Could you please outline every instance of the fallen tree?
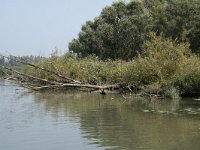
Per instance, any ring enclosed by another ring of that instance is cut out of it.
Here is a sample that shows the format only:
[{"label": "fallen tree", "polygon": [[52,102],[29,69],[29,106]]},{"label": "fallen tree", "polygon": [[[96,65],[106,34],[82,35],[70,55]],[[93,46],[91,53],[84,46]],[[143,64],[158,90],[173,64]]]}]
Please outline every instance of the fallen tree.
[{"label": "fallen tree", "polygon": [[[66,56],[65,55],[61,57],[54,57],[47,59],[34,63],[27,62],[27,61],[14,56],[4,58],[11,59],[19,64],[20,63],[24,65],[16,67],[10,67],[1,65],[0,67],[3,71],[9,75],[11,71],[13,76],[9,79],[15,80],[24,87],[39,91],[40,90],[57,89],[61,90],[72,89],[77,89],[87,91],[101,91],[102,94],[106,92],[103,90],[114,90],[126,92],[131,93],[138,93],[142,95],[157,95],[164,96],[173,97],[177,95],[182,96],[187,96],[192,93],[192,96],[199,97],[199,77],[198,68],[194,68],[198,71],[196,74],[189,72],[189,76],[182,73],[177,74],[177,68],[181,67],[179,66],[173,68],[173,61],[169,60],[170,62],[167,66],[167,68],[171,68],[173,72],[169,79],[165,76],[167,69],[165,69],[157,63],[157,61],[153,61],[149,58],[144,57],[137,58],[133,61],[127,62],[121,61],[113,61],[109,60],[103,61],[93,57],[84,59],[76,58],[70,55]],[[194,56],[190,56],[192,57],[182,59],[185,60],[189,63],[193,64],[199,63],[199,58]],[[188,60],[193,60],[193,63],[192,63]]]},{"label": "fallen tree", "polygon": [[41,70],[47,72],[51,74],[53,74],[61,78],[66,80],[68,82],[72,82],[81,84],[81,82],[68,77],[64,76],[59,73],[52,70],[46,69],[48,68],[41,67],[31,63],[20,60],[18,57],[11,55],[10,56],[10,57],[5,56],[1,56],[8,59],[11,59],[13,61],[26,65],[33,67],[33,68]]},{"label": "fallen tree", "polygon": [[77,80],[71,79],[73,78],[66,77],[54,71],[46,69],[46,68],[38,66],[34,64],[20,60],[17,57],[13,56],[12,57],[2,56],[8,59],[12,59],[12,60],[22,64],[30,66],[36,69],[39,69],[50,74],[56,75],[57,76],[63,79],[67,79],[63,82],[52,81],[38,77],[21,72],[13,68],[1,65],[0,66],[3,70],[7,70],[18,76],[16,76],[8,79],[15,80],[24,87],[27,88],[38,91],[40,90],[51,89],[56,89],[75,88],[83,88],[92,89],[89,91],[99,90],[103,91],[107,89],[108,90],[114,90],[119,89],[122,87],[119,85],[107,85],[99,86],[101,85],[84,84],[81,82]]}]

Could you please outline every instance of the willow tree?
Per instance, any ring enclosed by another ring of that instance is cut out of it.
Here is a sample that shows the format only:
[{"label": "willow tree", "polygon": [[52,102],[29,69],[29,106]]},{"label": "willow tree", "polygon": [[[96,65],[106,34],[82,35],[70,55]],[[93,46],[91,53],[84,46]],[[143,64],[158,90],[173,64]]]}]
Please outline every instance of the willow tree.
[{"label": "willow tree", "polygon": [[69,50],[80,54],[84,57],[88,55],[94,54],[98,56],[102,59],[108,59],[106,58],[117,59],[123,59],[127,60],[137,55],[141,50],[141,46],[146,38],[147,32],[149,28],[150,23],[150,19],[149,14],[146,10],[142,2],[138,1],[131,1],[127,3],[123,1],[114,2],[111,6],[106,7],[102,10],[101,14],[92,21],[87,21],[85,25],[83,25],[80,33],[77,39],[73,39],[69,44]]},{"label": "willow tree", "polygon": [[200,1],[198,0],[165,0],[164,2],[158,3],[152,7],[150,11],[152,18],[153,28],[152,30],[157,32],[158,34],[161,33],[166,37],[170,37],[179,41],[180,42],[188,42],[190,43],[190,47],[194,53],[200,53],[200,41],[199,43],[200,37]]}]

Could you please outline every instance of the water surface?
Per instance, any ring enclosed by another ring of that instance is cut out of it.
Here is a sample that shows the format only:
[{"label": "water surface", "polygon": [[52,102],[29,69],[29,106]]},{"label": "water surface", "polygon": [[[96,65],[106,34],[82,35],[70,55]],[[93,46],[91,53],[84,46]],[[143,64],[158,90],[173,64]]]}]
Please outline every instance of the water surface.
[{"label": "water surface", "polygon": [[87,93],[71,91],[61,92],[47,92],[37,93],[28,91],[16,85],[4,81],[0,81],[0,150],[63,150],[102,150],[106,149],[127,150],[186,150],[190,149],[195,150],[199,150],[200,144],[200,105],[184,102],[171,101],[161,100],[159,103],[153,100],[150,102],[131,97],[127,95],[123,96],[116,94],[108,94],[104,97],[98,93]]}]

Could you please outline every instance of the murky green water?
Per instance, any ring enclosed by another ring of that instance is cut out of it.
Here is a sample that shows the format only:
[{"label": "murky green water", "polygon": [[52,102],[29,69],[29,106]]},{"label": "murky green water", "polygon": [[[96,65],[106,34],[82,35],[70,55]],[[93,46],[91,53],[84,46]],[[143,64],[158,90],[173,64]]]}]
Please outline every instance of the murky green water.
[{"label": "murky green water", "polygon": [[105,149],[128,150],[200,150],[200,105],[184,102],[153,102],[147,103],[143,101],[135,100],[130,103],[130,97],[125,98],[120,95],[114,94],[110,94],[103,96],[97,93],[77,93],[73,92],[59,93],[48,92],[42,93],[33,93],[25,92],[22,88],[4,81],[0,81],[0,150],[101,150]]}]

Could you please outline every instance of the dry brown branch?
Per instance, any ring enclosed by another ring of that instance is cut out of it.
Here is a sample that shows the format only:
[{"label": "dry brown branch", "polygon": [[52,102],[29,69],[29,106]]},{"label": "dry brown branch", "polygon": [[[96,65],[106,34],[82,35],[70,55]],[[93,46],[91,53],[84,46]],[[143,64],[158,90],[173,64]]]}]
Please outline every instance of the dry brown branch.
[{"label": "dry brown branch", "polygon": [[59,84],[59,85],[63,83],[61,83],[53,81],[49,81],[49,80],[36,77],[34,77],[34,76],[22,73],[14,69],[0,65],[1,68],[11,71],[19,75],[30,78],[31,79],[37,80],[40,81],[51,84],[56,85],[54,84]]},{"label": "dry brown branch", "polygon": [[16,62],[20,62],[19,63],[27,65],[35,68],[38,69],[42,70],[51,74],[53,74],[59,77],[68,81],[76,83],[81,84],[81,82],[68,77],[66,77],[57,72],[50,70],[47,69],[43,67],[41,67],[31,63],[19,60],[19,58],[15,56],[10,55],[12,56],[10,57],[5,56],[1,55],[4,57],[8,59],[10,59]]},{"label": "dry brown branch", "polygon": [[115,89],[119,89],[121,87],[118,85],[114,85],[100,86],[96,85],[84,84],[62,84],[60,85],[49,85],[37,87],[34,87],[33,90],[37,90],[50,89],[64,88],[68,87],[69,88],[89,88],[97,90],[107,89],[111,89],[111,88]]},{"label": "dry brown branch", "polygon": [[36,81],[37,85],[34,85],[28,82],[17,82],[20,84],[24,87],[27,88],[35,90],[53,89],[57,89],[72,88],[86,88],[96,90],[102,90],[107,89],[109,90],[118,89],[121,87],[118,85],[110,85],[102,86],[87,84],[70,83],[63,83],[52,81],[48,81],[50,80],[40,78],[30,75],[23,73],[11,68],[4,66],[0,65],[1,68],[4,69],[8,70],[15,73],[16,74],[21,75],[19,76],[30,78],[32,80],[36,80],[47,84],[49,85],[44,85],[38,86],[38,84]]}]

